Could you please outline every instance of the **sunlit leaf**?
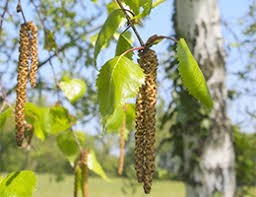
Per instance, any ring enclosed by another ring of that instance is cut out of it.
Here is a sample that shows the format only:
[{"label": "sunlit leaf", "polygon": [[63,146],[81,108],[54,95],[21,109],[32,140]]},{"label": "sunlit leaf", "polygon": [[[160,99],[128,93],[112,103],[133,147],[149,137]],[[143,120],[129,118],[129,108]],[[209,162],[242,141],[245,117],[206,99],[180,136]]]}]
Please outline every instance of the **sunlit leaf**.
[{"label": "sunlit leaf", "polygon": [[25,118],[27,122],[33,126],[35,134],[39,139],[44,140],[47,134],[56,134],[63,131],[68,130],[74,122],[75,121],[74,119],[63,106],[58,105],[51,107],[40,107],[35,105],[31,103],[26,103],[25,108]]},{"label": "sunlit leaf", "polygon": [[[80,150],[76,140],[74,136],[75,134],[77,137],[77,139],[81,145],[85,144],[85,134],[81,132],[73,131],[67,131],[69,132],[60,133],[62,134],[58,135],[56,139],[58,147],[63,154],[68,160],[70,162],[71,166],[74,166],[74,163],[76,159],[79,155]],[[73,132],[75,133],[72,133]]]},{"label": "sunlit leaf", "polygon": [[105,127],[106,125],[107,132],[119,132],[121,127],[124,120],[125,118],[126,122],[126,127],[128,130],[132,130],[133,128],[135,117],[135,105],[133,104],[124,104],[124,105],[117,108],[116,109],[112,115],[107,119],[106,123]]},{"label": "sunlit leaf", "polygon": [[[131,33],[127,31],[125,32],[126,33],[120,34],[116,47],[116,56],[119,56],[120,55],[129,49],[133,48],[132,47]],[[127,58],[132,59],[133,53],[134,52],[130,52],[125,55]]]},{"label": "sunlit leaf", "polygon": [[50,131],[47,131],[52,134],[56,134],[60,132],[65,131],[71,128],[72,124],[74,120],[72,116],[68,113],[67,109],[60,105],[56,105],[58,106],[51,107],[50,110]]},{"label": "sunlit leaf", "polygon": [[140,7],[144,8],[143,9],[142,13],[138,15],[139,16],[135,18],[143,18],[148,15],[149,15],[152,7],[152,0],[140,0]]},{"label": "sunlit leaf", "polygon": [[101,49],[107,46],[111,40],[112,37],[115,32],[119,26],[124,16],[124,14],[122,10],[118,9],[119,10],[114,10],[108,17],[101,29],[98,35],[95,46],[94,57],[95,65],[96,63],[97,57]]},{"label": "sunlit leaf", "polygon": [[105,173],[99,162],[97,160],[94,152],[92,151],[91,150],[88,154],[88,158],[87,163],[88,168],[93,171],[93,172],[97,174],[105,180],[107,181],[111,181],[110,180]]},{"label": "sunlit leaf", "polygon": [[117,108],[116,109],[112,115],[108,118],[106,122],[106,126],[107,132],[117,132],[119,131],[123,121],[125,117],[125,113],[123,109],[123,106],[121,106]]},{"label": "sunlit leaf", "polygon": [[132,11],[135,15],[138,15],[140,10],[140,0],[124,0],[125,4],[129,6]]},{"label": "sunlit leaf", "polygon": [[209,108],[212,108],[213,104],[213,102],[208,89],[206,82],[202,73],[197,63],[189,49],[184,39],[180,39],[178,42],[177,47],[177,52],[179,64],[179,72],[181,76],[184,87],[187,88],[188,92],[202,103]]},{"label": "sunlit leaf", "polygon": [[83,97],[86,91],[86,85],[84,81],[80,79],[65,79],[59,83],[60,88],[63,92],[66,97],[73,103],[75,102],[79,99]]},{"label": "sunlit leaf", "polygon": [[25,118],[27,122],[33,126],[35,135],[40,139],[43,140],[45,139],[47,131],[49,126],[48,126],[50,119],[49,108],[43,107],[39,107],[31,103],[26,103],[25,108]]},{"label": "sunlit leaf", "polygon": [[119,9],[119,7],[116,1],[111,1],[111,2],[107,4],[108,15],[109,14],[113,12],[113,11]]},{"label": "sunlit leaf", "polygon": [[33,172],[31,171],[18,171],[20,172],[15,172],[11,173],[0,182],[0,196],[3,197],[32,197],[32,194],[34,190],[36,183],[36,178]]},{"label": "sunlit leaf", "polygon": [[134,129],[135,113],[135,104],[129,104],[131,103],[125,105],[126,111],[125,109],[126,119],[126,127],[129,131],[130,130]]},{"label": "sunlit leaf", "polygon": [[96,84],[98,91],[98,99],[100,112],[103,119],[112,114],[116,108],[120,107],[121,105],[125,104],[126,100],[130,98],[134,98],[136,96],[140,86],[144,83],[144,75],[143,71],[138,64],[136,64],[129,59],[123,56],[117,56],[104,64],[98,76]]},{"label": "sunlit leaf", "polygon": [[157,0],[153,2],[152,7],[153,8],[157,7],[158,5],[166,1],[167,0]]}]

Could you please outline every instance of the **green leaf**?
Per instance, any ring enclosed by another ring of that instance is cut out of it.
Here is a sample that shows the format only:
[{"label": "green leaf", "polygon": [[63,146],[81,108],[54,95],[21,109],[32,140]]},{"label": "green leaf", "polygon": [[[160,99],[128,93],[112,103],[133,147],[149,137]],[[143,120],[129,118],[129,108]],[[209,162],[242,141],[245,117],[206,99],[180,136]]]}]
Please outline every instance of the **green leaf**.
[{"label": "green leaf", "polygon": [[12,108],[7,108],[6,110],[0,113],[0,131],[4,131],[9,121],[9,119],[13,118]]},{"label": "green leaf", "polygon": [[84,81],[80,79],[68,79],[64,78],[66,79],[62,81],[59,84],[60,88],[63,92],[66,97],[73,103],[75,103],[78,99],[82,98],[86,91],[86,85]]},{"label": "green leaf", "polygon": [[3,197],[32,197],[32,194],[34,190],[36,183],[36,178],[33,172],[31,171],[18,171],[20,172],[15,172],[11,173],[5,178],[0,182],[0,196]]},{"label": "green leaf", "polygon": [[55,107],[50,108],[50,120],[49,124],[50,128],[49,128],[48,132],[52,134],[56,134],[60,132],[65,131],[71,128],[72,125],[74,121],[74,118],[68,113],[67,109],[60,105],[53,106]]},{"label": "green leaf", "polygon": [[135,15],[138,15],[140,11],[140,0],[124,0],[125,4],[129,6],[129,7]]},{"label": "green leaf", "polygon": [[27,122],[33,126],[35,134],[39,139],[44,140],[47,134],[48,133],[52,134],[56,134],[58,133],[69,129],[74,121],[76,121],[74,119],[63,106],[57,105],[50,108],[48,107],[39,107],[31,103],[26,103],[25,108],[25,118]]},{"label": "green leaf", "polygon": [[109,118],[107,119],[106,124],[106,128],[108,133],[113,132],[119,132],[123,122],[123,121],[125,117],[126,123],[126,127],[128,130],[132,130],[133,129],[133,125],[135,118],[135,105],[133,104],[126,104],[123,106],[119,106]]},{"label": "green leaf", "polygon": [[187,88],[188,92],[202,103],[209,108],[213,108],[213,102],[208,89],[206,82],[202,73],[197,63],[189,49],[184,39],[182,38],[178,41],[177,48],[177,52],[179,63],[179,72],[181,76],[184,87]]},{"label": "green leaf", "polygon": [[73,133],[71,132],[75,132],[76,137],[77,135],[78,140],[81,145],[85,144],[85,134],[81,132],[69,131],[68,132],[60,133],[62,134],[58,135],[56,139],[58,147],[63,154],[68,160],[70,162],[71,166],[74,166],[74,163],[76,159],[79,155],[79,147],[77,143]]},{"label": "green leaf", "polygon": [[152,0],[140,0],[140,7],[144,8],[143,9],[142,13],[135,17],[138,18],[143,18],[148,15],[149,15],[152,7]]},{"label": "green leaf", "polygon": [[166,1],[167,0],[157,0],[153,2],[152,7],[153,8],[157,7],[158,5]]},{"label": "green leaf", "polygon": [[106,124],[107,131],[108,133],[113,132],[119,132],[120,128],[125,117],[125,113],[123,109],[123,106],[119,106],[119,107],[115,109],[114,113],[107,119]]},{"label": "green leaf", "polygon": [[111,181],[110,180],[105,173],[99,162],[97,160],[94,152],[92,151],[91,150],[88,154],[88,158],[87,163],[88,169],[92,170],[93,172],[97,174],[102,178],[107,181]]},{"label": "green leaf", "polygon": [[125,104],[126,100],[130,98],[134,98],[136,96],[140,86],[144,83],[144,75],[143,71],[138,64],[136,64],[129,59],[123,56],[118,56],[105,63],[101,69],[96,82],[97,87],[98,91],[98,99],[100,112],[102,116],[103,120],[113,113],[115,109]]},{"label": "green leaf", "polygon": [[135,104],[126,104],[126,113],[125,111],[126,115],[126,127],[129,131],[130,130],[134,129],[135,113]]},{"label": "green leaf", "polygon": [[[119,56],[120,55],[129,49],[133,48],[132,47],[131,33],[127,31],[125,33],[121,34],[120,35],[117,43],[116,50],[116,56]],[[133,53],[134,52],[130,52],[125,55],[127,58],[132,59]]]},{"label": "green leaf", "polygon": [[4,179],[4,177],[0,177],[0,186],[1,184]]},{"label": "green leaf", "polygon": [[119,6],[116,1],[110,1],[112,2],[108,3],[106,7],[107,7],[108,13],[109,14],[113,12],[115,10],[119,9]]},{"label": "green leaf", "polygon": [[26,103],[25,108],[25,118],[27,122],[33,126],[35,135],[40,139],[43,140],[45,139],[48,128],[47,129],[50,119],[49,108],[43,107],[39,107],[31,103]]},{"label": "green leaf", "polygon": [[119,26],[124,16],[124,14],[122,10],[118,9],[119,10],[114,10],[109,16],[103,25],[98,35],[95,46],[94,56],[95,66],[96,64],[97,56],[102,48],[107,46],[110,42],[113,35]]}]

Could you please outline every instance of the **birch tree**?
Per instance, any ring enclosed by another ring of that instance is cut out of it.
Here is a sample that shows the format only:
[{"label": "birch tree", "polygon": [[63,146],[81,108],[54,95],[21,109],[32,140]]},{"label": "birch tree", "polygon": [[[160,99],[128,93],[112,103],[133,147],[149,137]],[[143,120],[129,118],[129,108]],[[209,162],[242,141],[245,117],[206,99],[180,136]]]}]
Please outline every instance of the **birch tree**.
[{"label": "birch tree", "polygon": [[177,38],[184,37],[198,62],[207,80],[207,83],[214,101],[214,108],[209,116],[205,115],[204,110],[195,104],[191,109],[191,105],[185,105],[187,94],[182,88],[176,89],[179,94],[180,101],[183,105],[182,110],[178,109],[178,115],[185,111],[191,113],[182,119],[182,124],[171,128],[176,135],[180,135],[182,151],[180,151],[183,164],[181,169],[183,179],[186,183],[186,193],[188,197],[211,197],[215,192],[219,192],[223,193],[225,197],[233,197],[235,192],[235,187],[236,183],[235,176],[235,172],[234,151],[230,123],[227,116],[226,107],[227,90],[225,86],[226,75],[225,66],[223,42],[223,38],[221,33],[220,18],[220,14],[216,0],[176,0],[174,3],[175,12],[173,18],[174,26]]}]

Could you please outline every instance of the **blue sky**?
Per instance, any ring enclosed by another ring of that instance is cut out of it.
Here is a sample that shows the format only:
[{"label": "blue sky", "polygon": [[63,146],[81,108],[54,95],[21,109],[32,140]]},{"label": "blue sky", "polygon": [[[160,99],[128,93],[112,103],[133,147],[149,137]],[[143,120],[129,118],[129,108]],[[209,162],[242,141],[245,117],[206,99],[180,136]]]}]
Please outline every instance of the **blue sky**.
[{"label": "blue sky", "polygon": [[[145,22],[144,29],[141,29],[142,34],[145,41],[150,35],[156,34],[163,35],[170,35],[172,32],[172,24],[171,20],[173,11],[173,0],[168,0],[162,4],[158,7],[153,10],[151,14]],[[227,86],[232,89],[235,88],[241,89],[252,84],[245,84],[238,83],[237,78],[231,74],[242,69],[246,64],[247,59],[246,55],[241,56],[240,51],[236,48],[228,48],[229,44],[236,42],[231,32],[224,26],[222,26],[222,31],[225,43],[225,46],[227,55],[226,59],[227,77]],[[249,5],[254,1],[250,0],[246,1],[242,0],[231,1],[223,0],[218,0],[221,17],[221,21],[222,20],[227,23],[232,29],[232,31],[236,33],[239,38],[243,38],[242,32],[243,30],[239,22],[240,19],[246,16],[248,9]],[[245,109],[249,107],[252,111],[256,109],[251,104],[253,101],[255,104],[255,98],[251,97],[248,97],[248,95],[242,95],[240,98],[234,101],[228,101],[228,113],[233,122],[239,124],[244,132],[251,132],[256,130],[256,120],[251,118],[245,113]],[[159,53],[164,53],[169,43],[161,44],[155,48]],[[160,91],[165,92],[167,88],[161,88],[160,86]]]},{"label": "blue sky", "polygon": [[[148,37],[154,34],[163,35],[169,35],[173,33],[171,20],[173,11],[173,0],[167,0],[166,2],[160,5],[152,11],[151,15],[144,21],[144,27],[139,30],[142,35],[143,40],[147,40]],[[250,0],[234,0],[236,1],[219,0],[219,6],[221,14],[222,19],[229,24],[239,37],[242,36],[241,33],[242,29],[238,22],[241,17],[245,16],[249,5],[254,1]],[[228,102],[228,110],[229,116],[234,123],[240,123],[244,131],[251,131],[256,130],[256,121],[249,118],[244,111],[247,106],[255,110],[256,103],[253,108],[250,104],[255,102],[255,98],[249,98],[246,94],[239,99],[233,102]],[[226,59],[226,63],[228,75],[227,80],[227,84],[229,88],[242,88],[246,85],[251,85],[249,84],[238,84],[236,78],[229,73],[231,73],[240,69],[244,67],[246,62],[246,55],[241,58],[238,49],[232,49],[227,51],[228,55]],[[165,54],[168,53],[167,48],[170,42],[164,42],[153,48],[157,51],[161,58],[165,58]],[[230,31],[223,27],[223,36],[225,40],[225,46],[235,41]],[[169,87],[162,86],[158,90],[163,93],[167,91],[170,91]],[[106,49],[101,56],[104,58],[109,58],[110,54]],[[50,72],[51,72],[50,68],[44,67]],[[160,73],[164,71],[159,68]],[[158,78],[161,79],[161,73]],[[161,82],[162,85],[165,82]],[[103,19],[101,22],[103,23]]]}]

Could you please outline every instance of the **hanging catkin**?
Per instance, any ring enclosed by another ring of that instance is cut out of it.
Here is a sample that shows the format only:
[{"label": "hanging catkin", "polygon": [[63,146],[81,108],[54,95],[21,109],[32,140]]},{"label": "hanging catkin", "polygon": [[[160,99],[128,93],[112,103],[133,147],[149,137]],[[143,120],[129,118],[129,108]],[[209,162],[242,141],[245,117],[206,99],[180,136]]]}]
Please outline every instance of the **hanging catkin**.
[{"label": "hanging catkin", "polygon": [[38,35],[37,28],[33,22],[29,22],[27,23],[28,27],[28,30],[30,34],[29,38],[30,44],[30,58],[31,62],[30,63],[30,67],[29,78],[31,86],[34,87],[36,86],[36,75],[38,67]]},{"label": "hanging catkin", "polygon": [[[24,139],[25,125],[25,111],[26,93],[26,89],[27,79],[29,75],[30,82],[32,87],[35,87],[36,83],[36,75],[38,63],[37,32],[37,28],[32,22],[28,22],[21,25],[20,32],[19,51],[18,70],[18,74],[17,81],[18,81],[16,90],[17,94],[15,111],[16,131],[16,141],[18,146],[21,146]],[[29,69],[29,63],[30,65],[30,72]]]},{"label": "hanging catkin", "polygon": [[135,168],[138,182],[140,183],[143,182],[144,178],[144,150],[145,142],[144,144],[145,129],[144,125],[145,111],[144,106],[145,102],[144,102],[146,97],[145,90],[145,85],[142,85],[139,90],[139,92],[136,101],[136,123],[135,128],[136,126],[135,139]]},{"label": "hanging catkin", "polygon": [[29,35],[27,25],[26,23],[21,25],[20,34],[20,38],[19,45],[20,43],[19,51],[18,72],[18,79],[17,77],[18,82],[16,91],[17,93],[16,104],[15,111],[16,131],[16,141],[18,146],[21,146],[24,138],[25,126],[24,119],[25,121],[25,115],[24,110],[26,99],[26,86],[28,74],[29,54]]},{"label": "hanging catkin", "polygon": [[152,178],[155,168],[154,162],[155,158],[155,127],[156,119],[155,121],[156,107],[156,100],[157,88],[156,81],[157,61],[157,57],[154,51],[150,49],[146,49],[138,54],[140,58],[138,61],[146,76],[145,83],[140,89],[136,102],[136,122],[135,145],[135,167],[137,175],[138,181],[144,183],[144,189],[145,193],[150,193],[152,182]]}]

